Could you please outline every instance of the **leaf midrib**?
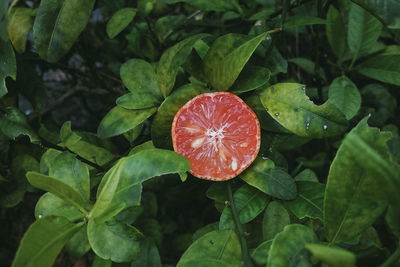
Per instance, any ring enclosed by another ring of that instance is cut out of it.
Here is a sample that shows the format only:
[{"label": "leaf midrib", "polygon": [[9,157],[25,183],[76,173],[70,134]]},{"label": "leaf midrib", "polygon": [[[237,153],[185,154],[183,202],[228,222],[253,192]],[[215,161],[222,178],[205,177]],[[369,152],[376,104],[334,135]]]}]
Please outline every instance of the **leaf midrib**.
[{"label": "leaf midrib", "polygon": [[65,3],[69,0],[64,0],[62,3],[62,5],[56,19],[52,32],[50,38],[49,43],[47,47],[46,52],[47,57],[49,57],[48,53],[49,53],[50,48],[52,45],[54,39],[55,31],[58,25],[61,15],[66,4]]}]

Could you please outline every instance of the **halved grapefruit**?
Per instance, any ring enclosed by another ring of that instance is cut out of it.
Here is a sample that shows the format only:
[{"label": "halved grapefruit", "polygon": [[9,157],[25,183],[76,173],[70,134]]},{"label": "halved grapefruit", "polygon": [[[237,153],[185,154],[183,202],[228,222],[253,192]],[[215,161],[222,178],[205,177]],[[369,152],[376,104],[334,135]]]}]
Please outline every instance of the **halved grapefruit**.
[{"label": "halved grapefruit", "polygon": [[259,151],[260,145],[260,124],[255,114],[247,104],[237,96],[231,93],[225,92],[216,92],[214,93],[207,93],[199,95],[187,102],[177,113],[174,118],[172,126],[172,138],[174,150],[178,153],[186,157],[190,161],[191,167],[190,172],[196,177],[208,180],[220,181],[224,181],[235,177],[250,165],[256,157]]}]

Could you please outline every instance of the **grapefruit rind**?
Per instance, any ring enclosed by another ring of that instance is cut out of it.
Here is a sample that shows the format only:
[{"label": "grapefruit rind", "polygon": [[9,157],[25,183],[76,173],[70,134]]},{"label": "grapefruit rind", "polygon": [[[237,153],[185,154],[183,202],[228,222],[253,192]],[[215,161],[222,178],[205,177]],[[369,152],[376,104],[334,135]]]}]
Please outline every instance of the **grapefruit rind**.
[{"label": "grapefruit rind", "polygon": [[[215,92],[211,93],[207,93],[201,94],[195,97],[189,101],[183,106],[179,110],[176,114],[173,121],[171,131],[174,151],[180,154],[182,154],[178,146],[176,130],[178,120],[182,114],[188,110],[188,108],[200,98],[206,97],[227,96],[232,98],[247,111],[248,119],[254,121],[256,129],[256,133],[254,137],[256,142],[254,152],[251,154],[249,159],[238,167],[236,162],[235,166],[232,161],[232,169],[236,169],[235,173],[219,176],[217,177],[213,175],[204,175],[194,171],[192,169],[188,171],[196,177],[202,179],[214,181],[225,181],[231,179],[235,177],[249,167],[256,158],[260,148],[261,139],[260,136],[260,124],[256,115],[252,109],[239,97],[231,93],[227,92]],[[196,145],[195,140],[191,146]],[[192,161],[189,159],[190,162],[192,166]]]}]

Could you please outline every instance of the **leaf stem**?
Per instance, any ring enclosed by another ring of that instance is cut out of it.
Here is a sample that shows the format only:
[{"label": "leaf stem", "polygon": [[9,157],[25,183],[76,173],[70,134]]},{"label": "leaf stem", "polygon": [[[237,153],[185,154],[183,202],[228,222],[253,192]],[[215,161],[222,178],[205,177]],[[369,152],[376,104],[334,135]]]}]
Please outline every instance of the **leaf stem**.
[{"label": "leaf stem", "polygon": [[384,263],[379,266],[380,267],[389,267],[391,266],[399,260],[400,256],[400,243],[397,248],[394,252]]},{"label": "leaf stem", "polygon": [[231,181],[230,180],[227,184],[228,194],[230,206],[232,213],[235,226],[239,239],[241,245],[242,255],[244,263],[243,267],[251,267],[253,266],[248,249],[242,226],[240,222],[236,208],[233,197],[231,185]]}]

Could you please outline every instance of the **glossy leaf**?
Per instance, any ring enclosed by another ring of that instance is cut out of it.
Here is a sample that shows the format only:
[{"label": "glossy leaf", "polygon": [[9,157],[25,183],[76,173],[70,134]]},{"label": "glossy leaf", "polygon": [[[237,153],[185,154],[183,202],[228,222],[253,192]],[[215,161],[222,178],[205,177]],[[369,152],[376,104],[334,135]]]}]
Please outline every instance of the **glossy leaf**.
[{"label": "glossy leaf", "polygon": [[26,43],[28,36],[29,31],[32,29],[34,17],[33,18],[34,10],[29,8],[12,8],[9,17],[9,22],[7,30],[9,38],[13,45],[15,49],[19,54],[25,52],[26,47]]},{"label": "glossy leaf", "polygon": [[35,218],[40,219],[47,216],[55,216],[64,217],[68,219],[69,221],[73,222],[84,217],[84,215],[77,209],[73,206],[67,202],[62,199],[51,193],[47,192],[41,196],[36,204],[35,209]]},{"label": "glossy leaf", "polygon": [[273,240],[267,240],[262,243],[256,248],[252,251],[251,256],[251,257],[255,262],[256,263],[260,265],[266,265],[268,260],[268,254]]},{"label": "glossy leaf", "polygon": [[315,75],[319,76],[322,80],[326,81],[326,76],[325,72],[320,66],[317,70],[315,64],[312,60],[305,58],[293,58],[288,61],[295,64],[301,69],[307,73],[312,74],[310,75]]},{"label": "glossy leaf", "polygon": [[140,254],[140,243],[139,241],[143,239],[143,234],[137,229],[135,227],[120,223],[113,220],[101,223],[97,223],[93,220],[89,220],[88,224],[87,233],[90,245],[94,252],[103,259],[110,260],[117,262],[126,262],[134,260],[138,258]]},{"label": "glossy leaf", "polygon": [[83,196],[75,190],[69,185],[61,181],[49,176],[44,175],[34,172],[28,172],[26,175],[30,183],[34,186],[41,189],[49,192],[61,198],[73,206],[77,209],[83,212],[88,205],[87,200],[83,198]]},{"label": "glossy leaf", "polygon": [[83,225],[83,223],[74,224],[62,217],[49,216],[38,220],[30,226],[22,239],[13,262],[13,267],[26,266],[39,266],[48,267],[53,266],[56,258],[66,243]]},{"label": "glossy leaf", "polygon": [[33,26],[33,36],[36,49],[39,55],[44,59],[50,62],[55,62],[57,61],[68,52],[88,23],[95,0],[66,0],[62,1],[52,0],[43,0],[40,3]]},{"label": "glossy leaf", "polygon": [[102,138],[107,138],[119,135],[124,133],[134,128],[147,119],[154,113],[156,112],[157,108],[152,108],[136,110],[130,110],[117,106],[110,110],[102,120],[98,128],[98,135]]},{"label": "glossy leaf", "polygon": [[314,243],[317,239],[315,233],[309,228],[303,225],[296,224],[292,224],[285,227],[283,231],[276,236],[273,241],[270,249],[268,257],[267,266],[274,267],[286,267],[291,265],[289,264],[294,264],[295,259],[308,243]]},{"label": "glossy leaf", "polygon": [[270,72],[267,68],[255,66],[250,66],[244,68],[233,85],[230,91],[233,93],[242,93],[257,89],[258,88],[264,86],[269,80],[270,76]]},{"label": "glossy leaf", "polygon": [[120,71],[120,75],[122,80],[124,84],[133,95],[138,96],[142,94],[145,94],[149,96],[153,96],[153,101],[159,101],[163,98],[159,87],[157,82],[157,78],[154,67],[149,63],[143,60],[139,59],[130,59],[121,66]]},{"label": "glossy leaf", "polygon": [[140,203],[141,197],[142,183],[156,176],[172,173],[184,173],[190,169],[188,160],[182,156],[172,151],[155,149],[147,149],[122,159],[112,168],[105,174],[99,186],[97,194],[97,200],[91,212],[91,218],[101,217],[101,220],[106,220],[108,216],[104,216],[111,209],[118,207],[122,204],[126,208]]},{"label": "glossy leaf", "polygon": [[370,14],[360,6],[352,3],[350,9],[348,16],[348,30],[347,34],[348,44],[353,61],[364,55],[368,54],[371,48],[376,42],[381,32],[382,28],[382,24],[375,17]]},{"label": "glossy leaf", "polygon": [[334,105],[345,115],[347,120],[349,120],[355,116],[359,110],[361,105],[361,96],[359,91],[355,84],[351,80],[345,76],[342,76],[337,78],[330,84],[329,89],[329,101]]},{"label": "glossy leaf", "polygon": [[266,240],[272,240],[279,232],[283,231],[284,227],[290,224],[290,220],[289,213],[281,203],[277,201],[271,201],[268,205],[264,213],[262,225],[263,239]]},{"label": "glossy leaf", "polygon": [[133,8],[123,8],[114,13],[110,19],[107,23],[106,30],[109,37],[109,38],[113,38],[119,34],[121,32],[131,23],[134,18],[136,14],[137,10]]},{"label": "glossy leaf", "polygon": [[[94,144],[85,138],[85,135],[75,132],[71,130],[71,122],[65,122],[60,131],[60,138],[62,143],[60,144],[76,154],[89,161],[102,166],[108,163],[115,158],[115,155],[105,148],[99,145]],[[100,143],[99,138],[93,135],[92,139],[96,140]]]},{"label": "glossy leaf", "polygon": [[163,53],[157,66],[157,78],[158,84],[161,90],[163,97],[166,98],[171,92],[175,83],[176,76],[180,66],[184,64],[191,51],[193,46],[198,40],[203,38],[207,36],[206,34],[198,34],[185,39],[181,41],[173,46],[169,48]]},{"label": "glossy leaf", "polygon": [[296,199],[292,201],[285,203],[285,205],[296,217],[300,219],[306,218],[311,218],[323,220],[323,204],[325,189],[325,185],[317,182],[299,181],[297,184],[298,194]]},{"label": "glossy leaf", "polygon": [[330,266],[335,267],[355,267],[356,257],[353,253],[341,248],[335,247],[330,247],[319,244],[307,244],[306,247],[312,254],[314,258]]},{"label": "glossy leaf", "polygon": [[160,101],[155,98],[152,94],[145,92],[138,92],[134,91],[134,92],[129,93],[117,98],[116,103],[117,105],[126,109],[144,109],[153,107],[157,107],[160,102]]},{"label": "glossy leaf", "polygon": [[[244,185],[234,192],[233,197],[234,204],[237,211],[239,220],[242,225],[252,220],[262,212],[265,208],[268,202],[269,198],[262,192],[248,185]],[[230,206],[226,206],[221,215],[219,225],[219,229],[234,229],[235,225],[232,213]],[[232,203],[228,204],[232,206]]]},{"label": "glossy leaf", "polygon": [[400,53],[398,54],[384,54],[378,55],[367,60],[362,63],[356,67],[357,72],[363,75],[376,80],[386,83],[395,85],[400,86],[400,66],[398,63],[400,59]]},{"label": "glossy leaf", "polygon": [[[381,132],[377,129],[368,127],[367,119],[364,119],[346,136],[337,152],[330,168],[327,183],[324,202],[324,221],[327,238],[333,243],[337,243],[347,241],[354,237],[368,227],[382,214],[386,207],[387,203],[387,194],[385,188],[390,187],[389,179],[397,175],[395,167],[390,165],[388,148],[386,143],[391,136],[389,132]],[[381,191],[376,189],[381,187]]]},{"label": "glossy leaf", "polygon": [[269,31],[252,38],[248,36],[230,33],[220,37],[213,42],[204,59],[204,73],[210,85],[218,91],[225,91],[230,88],[238,77],[244,66],[258,46],[269,33]]},{"label": "glossy leaf", "polygon": [[5,96],[3,95],[7,94],[7,89],[5,81],[6,77],[10,77],[15,80],[16,78],[16,61],[14,52],[12,46],[10,42],[6,40],[2,40],[1,35],[0,38],[0,91],[0,97]]},{"label": "glossy leaf", "polygon": [[345,118],[339,110],[329,102],[326,102],[322,105],[316,105],[306,96],[303,85],[294,83],[280,83],[269,87],[262,91],[260,98],[262,103],[272,117],[288,130],[300,136],[318,138],[334,136],[338,135],[344,132],[348,126]]},{"label": "glossy leaf", "polygon": [[266,194],[275,197],[279,199],[290,200],[295,198],[297,193],[296,185],[293,178],[283,170],[279,168],[275,168],[274,163],[269,159],[257,158],[250,167],[246,170],[240,175],[241,179],[250,185],[260,190]]},{"label": "glossy leaf", "polygon": [[35,132],[34,132],[29,124],[27,119],[23,113],[19,110],[12,107],[8,107],[1,111],[0,112],[0,140],[1,136],[5,136],[7,140],[13,140],[18,137],[22,135],[28,136],[31,142],[35,143],[39,142],[39,138]]},{"label": "glossy leaf", "polygon": [[341,62],[342,59],[346,51],[347,47],[347,42],[346,35],[342,33],[346,32],[345,24],[343,20],[342,14],[331,4],[328,10],[327,17],[326,32],[328,41],[332,51]]},{"label": "glossy leaf", "polygon": [[203,266],[208,266],[212,267],[221,266],[241,266],[241,250],[239,241],[237,236],[233,230],[216,230],[208,233],[197,240],[187,249],[178,262],[177,267],[193,266],[194,262],[203,262]]},{"label": "glossy leaf", "polygon": [[172,140],[171,133],[172,123],[175,115],[182,106],[191,99],[200,94],[208,91],[201,86],[192,84],[187,84],[174,91],[171,95],[166,98],[159,108],[153,120],[151,130],[152,138],[153,142],[156,147],[172,149]]}]

